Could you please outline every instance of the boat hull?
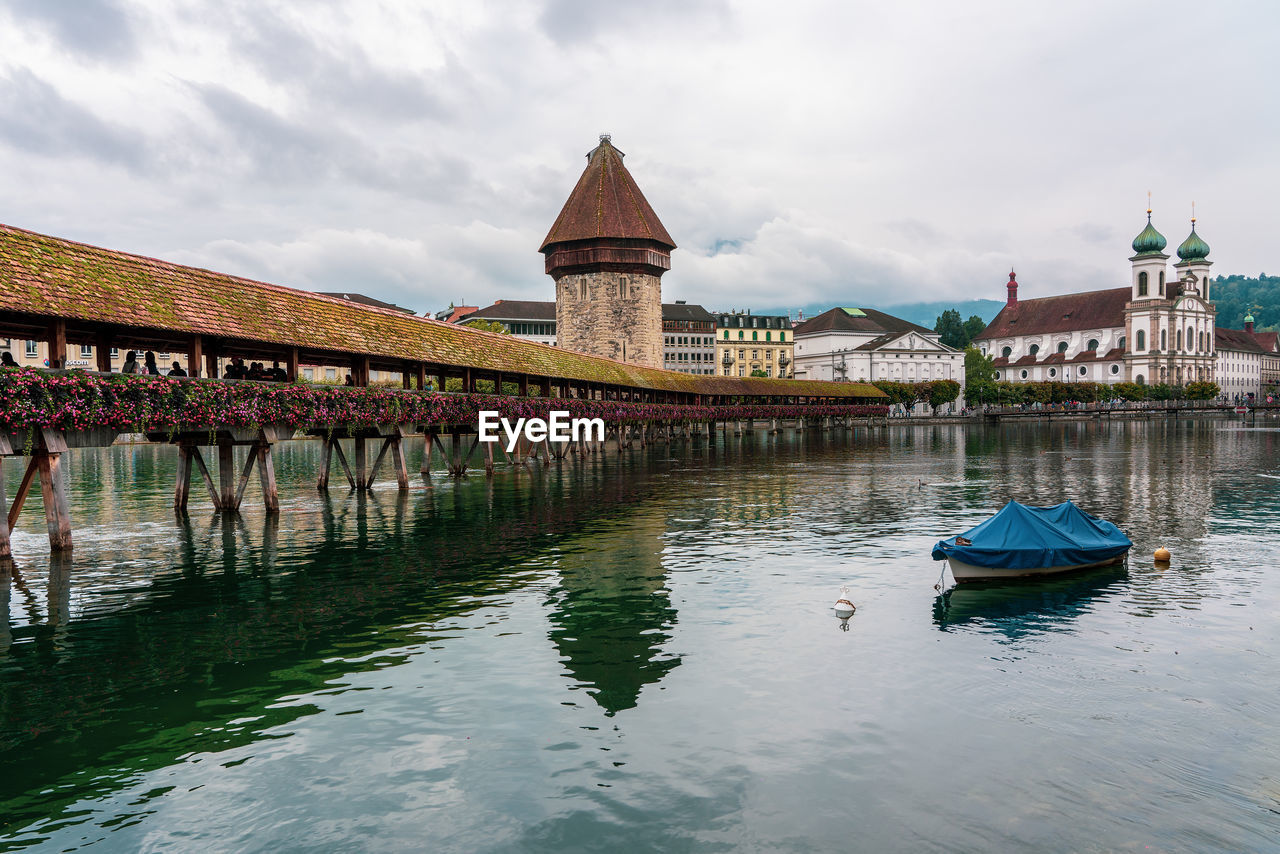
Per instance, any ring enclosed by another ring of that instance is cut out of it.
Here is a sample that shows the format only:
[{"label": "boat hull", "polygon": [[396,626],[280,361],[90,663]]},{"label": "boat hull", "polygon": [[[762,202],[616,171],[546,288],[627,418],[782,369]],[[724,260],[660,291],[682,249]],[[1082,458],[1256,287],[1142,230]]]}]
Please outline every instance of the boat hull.
[{"label": "boat hull", "polygon": [[946,558],[956,583],[1021,578],[1053,575],[1122,563],[1127,555],[1127,551],[1119,555],[1095,562],[1061,566],[1034,568],[998,568],[975,566],[951,557]]}]

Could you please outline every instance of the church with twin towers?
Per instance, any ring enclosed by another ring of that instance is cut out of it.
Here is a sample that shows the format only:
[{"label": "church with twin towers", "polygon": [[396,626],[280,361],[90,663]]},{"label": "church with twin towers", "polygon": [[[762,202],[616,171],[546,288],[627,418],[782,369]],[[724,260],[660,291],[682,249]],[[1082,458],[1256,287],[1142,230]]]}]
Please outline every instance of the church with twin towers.
[{"label": "church with twin towers", "polygon": [[1209,246],[1197,232],[1194,214],[1189,235],[1176,249],[1178,260],[1170,269],[1166,238],[1153,226],[1149,207],[1146,224],[1132,242],[1131,283],[1124,287],[1031,299],[1019,299],[1016,272],[1009,272],[1006,304],[974,342],[983,354],[992,356],[997,379],[1016,382],[1061,381],[1184,385],[1193,381],[1214,381],[1217,355],[1216,310],[1212,301]]}]

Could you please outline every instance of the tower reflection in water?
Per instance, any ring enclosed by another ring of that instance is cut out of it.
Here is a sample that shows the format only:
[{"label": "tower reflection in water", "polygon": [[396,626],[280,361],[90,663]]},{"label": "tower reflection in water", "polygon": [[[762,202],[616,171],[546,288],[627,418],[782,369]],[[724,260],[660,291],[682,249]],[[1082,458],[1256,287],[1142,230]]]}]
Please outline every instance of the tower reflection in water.
[{"label": "tower reflection in water", "polygon": [[587,536],[566,541],[558,561],[559,587],[552,592],[549,635],[571,677],[592,696],[608,717],[636,706],[644,686],[657,683],[680,663],[680,657],[664,649],[676,620],[676,611],[669,600],[662,554],[665,519],[659,513],[649,517],[642,508],[638,515],[602,523]]}]

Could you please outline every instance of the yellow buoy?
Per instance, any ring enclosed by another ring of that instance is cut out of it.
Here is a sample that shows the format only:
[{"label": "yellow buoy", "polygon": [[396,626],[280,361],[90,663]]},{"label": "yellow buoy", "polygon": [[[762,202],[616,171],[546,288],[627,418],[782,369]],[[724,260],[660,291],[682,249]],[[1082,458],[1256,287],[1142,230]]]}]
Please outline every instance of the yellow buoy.
[{"label": "yellow buoy", "polygon": [[1162,546],[1157,549],[1154,553],[1154,559],[1156,562],[1165,563],[1169,562],[1171,558],[1171,554],[1168,549],[1167,549]]}]

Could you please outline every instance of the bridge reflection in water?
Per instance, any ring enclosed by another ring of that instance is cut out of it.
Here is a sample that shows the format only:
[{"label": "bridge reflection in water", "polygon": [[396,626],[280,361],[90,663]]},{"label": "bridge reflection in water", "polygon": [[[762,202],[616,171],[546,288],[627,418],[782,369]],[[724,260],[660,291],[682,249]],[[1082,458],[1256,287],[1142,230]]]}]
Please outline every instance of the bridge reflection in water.
[{"label": "bridge reflection in water", "polygon": [[[82,547],[76,554],[54,552],[38,565],[19,564],[0,574],[0,601],[26,616],[13,627],[6,618],[0,637],[0,755],[6,763],[21,754],[23,773],[0,776],[4,829],[20,828],[78,802],[117,791],[140,774],[171,765],[185,757],[255,743],[273,729],[319,710],[312,704],[281,703],[281,698],[339,689],[355,676],[419,654],[454,623],[532,586],[551,589],[550,637],[572,681],[586,685],[607,714],[635,706],[640,691],[679,663],[660,649],[677,612],[662,592],[661,521],[618,524],[619,535],[635,539],[625,565],[596,566],[586,551],[549,556],[545,549],[589,526],[611,525],[651,493],[652,459],[618,462],[630,468],[626,477],[604,478],[586,461],[451,489],[361,492],[339,498],[319,495],[284,506],[282,513],[192,515],[163,525],[169,548],[138,547],[174,558],[166,570],[124,580],[103,553],[129,564],[129,546]],[[318,446],[295,443],[288,456],[316,457]],[[119,508],[86,512],[114,525]],[[90,453],[120,458],[131,451],[119,448]],[[140,540],[155,527],[135,520]],[[98,468],[118,469],[119,459]],[[528,559],[539,568],[521,570]]]}]

